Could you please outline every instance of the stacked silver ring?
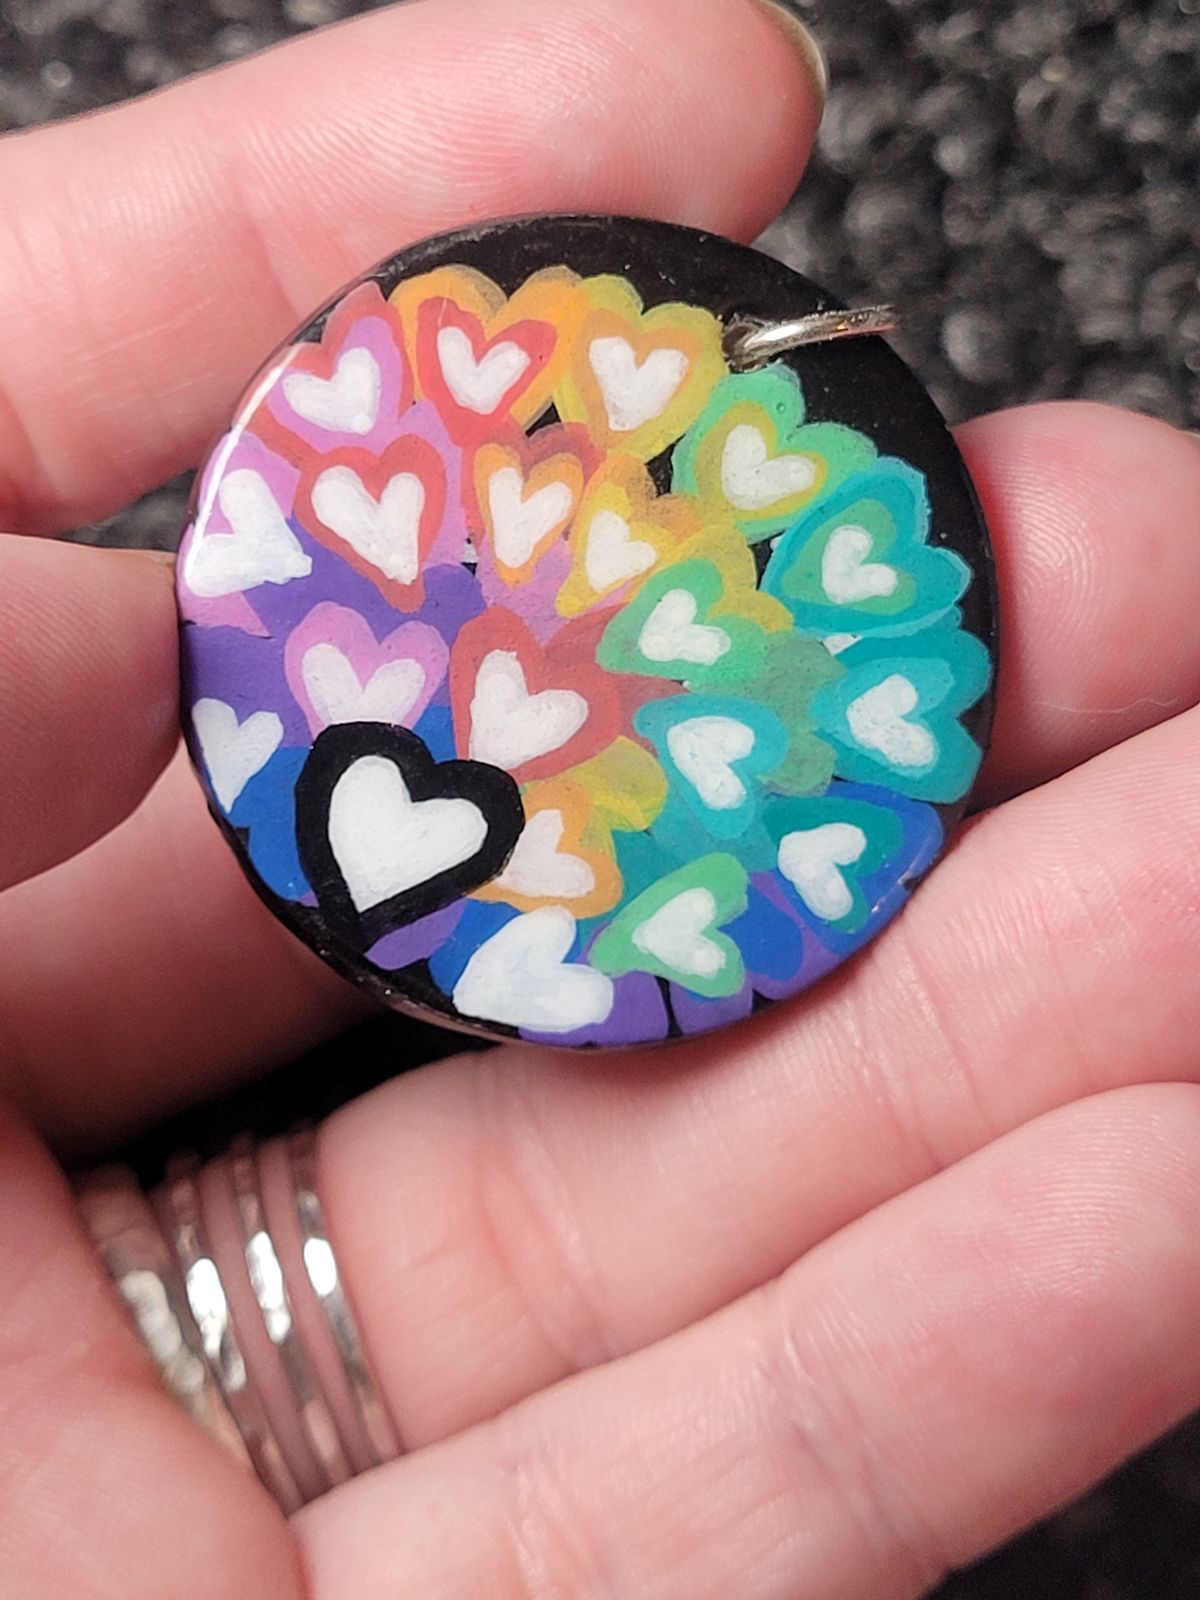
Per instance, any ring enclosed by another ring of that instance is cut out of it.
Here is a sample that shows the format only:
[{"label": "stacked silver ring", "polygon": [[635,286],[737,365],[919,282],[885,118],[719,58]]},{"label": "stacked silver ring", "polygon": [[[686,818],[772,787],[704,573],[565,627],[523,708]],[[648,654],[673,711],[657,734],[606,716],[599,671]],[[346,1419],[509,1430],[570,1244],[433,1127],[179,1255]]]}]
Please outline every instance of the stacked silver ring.
[{"label": "stacked silver ring", "polygon": [[[194,1157],[176,1158],[161,1188],[147,1197],[127,1168],[109,1168],[90,1175],[78,1186],[79,1207],[93,1242],[169,1392],[228,1451],[256,1473],[286,1514],[344,1481],[401,1454],[400,1438],[372,1372],[332,1245],[318,1193],[315,1135],[306,1129],[284,1142],[283,1155],[300,1265],[290,1278],[269,1226],[263,1181],[265,1151],[243,1138],[203,1173]],[[239,1285],[226,1282],[210,1237],[212,1202],[232,1208],[246,1279]],[[268,1345],[281,1368],[289,1416],[272,1409],[259,1381]],[[307,1325],[295,1312],[300,1295],[316,1302],[320,1315]],[[331,1354],[344,1392],[340,1408],[330,1399]],[[323,1326],[327,1349],[324,1362],[314,1346],[313,1325]]]}]

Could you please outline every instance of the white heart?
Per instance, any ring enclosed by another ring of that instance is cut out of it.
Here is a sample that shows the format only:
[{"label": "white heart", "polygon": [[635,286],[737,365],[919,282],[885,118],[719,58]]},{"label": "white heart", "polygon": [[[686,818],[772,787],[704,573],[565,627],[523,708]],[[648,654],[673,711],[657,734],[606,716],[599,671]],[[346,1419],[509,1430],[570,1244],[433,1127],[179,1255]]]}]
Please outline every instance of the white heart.
[{"label": "white heart", "polygon": [[713,893],[702,887],[693,887],[670,899],[636,929],[631,942],[639,949],[673,971],[689,976],[705,979],[715,978],[725,967],[728,953],[707,935],[717,916],[717,906]]},{"label": "white heart", "polygon": [[437,341],[438,354],[444,379],[451,394],[459,405],[480,415],[491,415],[510,390],[526,372],[532,360],[529,354],[513,341],[503,341],[492,346],[480,360],[476,358],[470,338],[464,330],[454,325],[439,330]]},{"label": "white heart", "polygon": [[362,913],[476,856],[488,837],[488,822],[479,807],[463,797],[442,797],[415,802],[396,763],[380,755],[367,755],[353,762],[338,779],[331,795],[327,827],[330,846],[355,907]]},{"label": "white heart", "polygon": [[927,728],[905,720],[919,705],[919,694],[910,680],[899,674],[893,674],[850,703],[846,715],[849,728],[856,742],[865,748],[879,751],[892,766],[917,767],[929,766],[936,760],[938,749],[936,739]]},{"label": "white heart", "polygon": [[184,578],[188,588],[199,598],[216,598],[251,589],[265,583],[281,584],[311,573],[312,561],[299,544],[262,474],[249,468],[238,468],[223,478],[217,490],[217,501],[230,527],[230,533],[207,533],[191,542],[184,564]]},{"label": "white heart", "polygon": [[639,635],[638,649],[646,659],[658,663],[682,661],[698,665],[711,666],[731,649],[733,643],[726,631],[714,625],[695,623],[698,607],[696,597],[687,589],[674,589],[664,593],[647,618]]},{"label": "white heart", "polygon": [[810,457],[797,454],[785,454],[770,458],[766,441],[758,428],[749,424],[741,424],[731,429],[727,437],[722,458],[722,485],[726,499],[735,507],[746,512],[759,511],[811,489],[816,479],[816,465]]},{"label": "white heart", "polygon": [[846,917],[854,907],[853,895],[840,868],[855,865],[867,850],[868,840],[862,829],[847,823],[828,823],[814,828],[790,833],[780,840],[777,865],[813,914],[825,921],[834,922]]},{"label": "white heart", "polygon": [[530,817],[502,874],[494,880],[494,886],[528,899],[552,899],[577,900],[592,892],[596,886],[595,873],[587,861],[575,855],[559,850],[565,827],[561,810],[547,807]]},{"label": "white heart", "polygon": [[639,364],[633,346],[622,336],[607,336],[593,340],[589,348],[589,363],[599,385],[610,425],[614,432],[631,432],[660,416],[687,377],[690,361],[683,351],[667,347],[654,348]]},{"label": "white heart", "polygon": [[827,541],[822,558],[822,586],[829,599],[838,604],[848,604],[889,596],[895,592],[899,581],[897,569],[883,563],[872,563],[867,560],[872,548],[872,536],[866,529],[855,525],[845,525],[836,529]]},{"label": "white heart", "polygon": [[227,703],[206,697],[192,707],[191,721],[215,796],[224,811],[229,812],[249,780],[265,766],[282,742],[284,729],[278,714],[266,711],[255,712],[240,724],[235,710]]},{"label": "white heart", "polygon": [[574,506],[574,494],[569,484],[560,481],[547,483],[526,499],[524,478],[516,468],[506,467],[494,473],[487,484],[494,548],[498,562],[511,568],[523,567],[554,527],[568,521]]},{"label": "white heart", "polygon": [[470,758],[508,770],[515,768],[562,747],[580,730],[590,713],[586,699],[573,690],[549,689],[530,695],[519,658],[512,651],[491,651],[480,664],[470,708]]},{"label": "white heart", "polygon": [[564,908],[550,905],[516,917],[474,952],[453,991],[453,1001],[460,1014],[541,1033],[570,1033],[608,1020],[615,998],[611,979],[592,968],[565,960],[576,936],[576,919]]},{"label": "white heart", "polygon": [[360,680],[351,662],[337,646],[323,641],[309,648],[302,657],[301,671],[307,695],[314,711],[325,726],[354,722],[377,722],[401,726],[425,687],[425,669],[416,660],[402,659],[385,662],[377,668],[365,684]]},{"label": "white heart", "polygon": [[390,479],[378,501],[371,495],[356,472],[344,464],[325,469],[316,480],[312,492],[313,509],[322,523],[389,579],[404,585],[414,582],[420,572],[420,522],[425,503],[425,490],[420,478],[410,473],[399,473]]},{"label": "white heart", "polygon": [[284,396],[291,409],[303,419],[327,431],[348,433],[361,436],[370,433],[377,423],[382,390],[380,367],[369,350],[357,347],[342,352],[330,378],[303,372],[286,375],[281,382]]},{"label": "white heart", "polygon": [[732,763],[749,755],[755,746],[755,733],[748,725],[734,718],[718,715],[691,718],[675,724],[668,730],[667,743],[672,759],[681,773],[693,786],[706,806],[715,811],[735,809],[746,800],[746,786],[732,768]]},{"label": "white heart", "polygon": [[646,571],[654,565],[658,558],[656,550],[647,542],[633,539],[629,523],[617,513],[606,509],[598,512],[593,516],[588,527],[585,552],[585,570],[589,585],[598,593],[602,593]]}]

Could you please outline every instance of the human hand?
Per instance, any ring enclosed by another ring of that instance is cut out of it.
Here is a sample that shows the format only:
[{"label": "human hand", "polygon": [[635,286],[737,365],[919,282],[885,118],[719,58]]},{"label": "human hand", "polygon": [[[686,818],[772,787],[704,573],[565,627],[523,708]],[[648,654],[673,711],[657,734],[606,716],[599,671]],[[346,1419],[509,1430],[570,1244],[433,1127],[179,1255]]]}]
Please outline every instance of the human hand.
[{"label": "human hand", "polygon": [[24,539],[102,513],[195,458],[258,359],[326,294],[405,241],[482,217],[561,208],[646,213],[749,237],[779,208],[800,172],[817,116],[813,77],[751,0],[437,0],[372,17],[117,112],[0,144],[0,280],[11,315],[0,362],[1,807],[8,823],[0,853],[0,1083],[16,1110],[0,1131],[0,1498],[6,1506],[0,1596],[380,1600],[391,1595],[756,1600],[909,1596],[1081,1489],[1197,1402],[1200,1166],[1196,1075],[1197,717],[1200,448],[1161,424],[1093,407],[1048,406],[980,420],[960,432],[996,541],[1007,627],[997,731],[976,822],[888,934],[819,992],[721,1036],[642,1056],[585,1059],[515,1048],[439,1064],[342,1111],[323,1132],[321,1185],[338,1253],[409,1455],[311,1506],[290,1524],[163,1395],[81,1235],[64,1182],[25,1122],[63,1151],[83,1150],[295,1051],[355,1013],[361,1003],[273,923],[246,886],[178,760],[174,610],[163,562]]}]

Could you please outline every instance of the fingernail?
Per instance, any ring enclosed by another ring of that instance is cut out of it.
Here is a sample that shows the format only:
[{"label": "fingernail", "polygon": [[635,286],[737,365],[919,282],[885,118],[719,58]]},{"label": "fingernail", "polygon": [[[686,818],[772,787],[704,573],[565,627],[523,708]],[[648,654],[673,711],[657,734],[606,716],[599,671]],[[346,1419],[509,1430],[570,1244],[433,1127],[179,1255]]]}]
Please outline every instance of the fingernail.
[{"label": "fingernail", "polygon": [[173,566],[176,558],[173,551],[153,548],[130,548],[127,553],[140,557],[158,564]]},{"label": "fingernail", "polygon": [[797,50],[805,64],[816,87],[819,105],[823,107],[826,99],[829,81],[829,72],[825,55],[815,37],[787,0],[755,0],[758,5],[774,20]]}]

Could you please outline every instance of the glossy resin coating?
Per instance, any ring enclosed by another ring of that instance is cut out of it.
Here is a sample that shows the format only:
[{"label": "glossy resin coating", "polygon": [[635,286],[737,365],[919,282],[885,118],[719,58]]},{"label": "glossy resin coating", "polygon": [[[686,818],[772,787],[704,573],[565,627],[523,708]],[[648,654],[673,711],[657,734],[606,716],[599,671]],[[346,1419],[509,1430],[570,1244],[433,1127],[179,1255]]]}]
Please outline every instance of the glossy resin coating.
[{"label": "glossy resin coating", "polygon": [[396,1005],[420,1008],[455,1026],[573,1045],[631,1044],[708,1031],[803,990],[844,961],[898,912],[963,810],[988,736],[995,624],[988,540],[964,468],[938,412],[902,362],[877,338],[809,348],[754,372],[731,373],[722,338],[731,317],[790,318],[837,302],[775,261],[717,238],[652,223],[583,218],[502,223],[423,244],[388,262],[318,316],[260,372],[201,473],[178,565],[187,736],[214,813],[265,900],[305,942]]}]

